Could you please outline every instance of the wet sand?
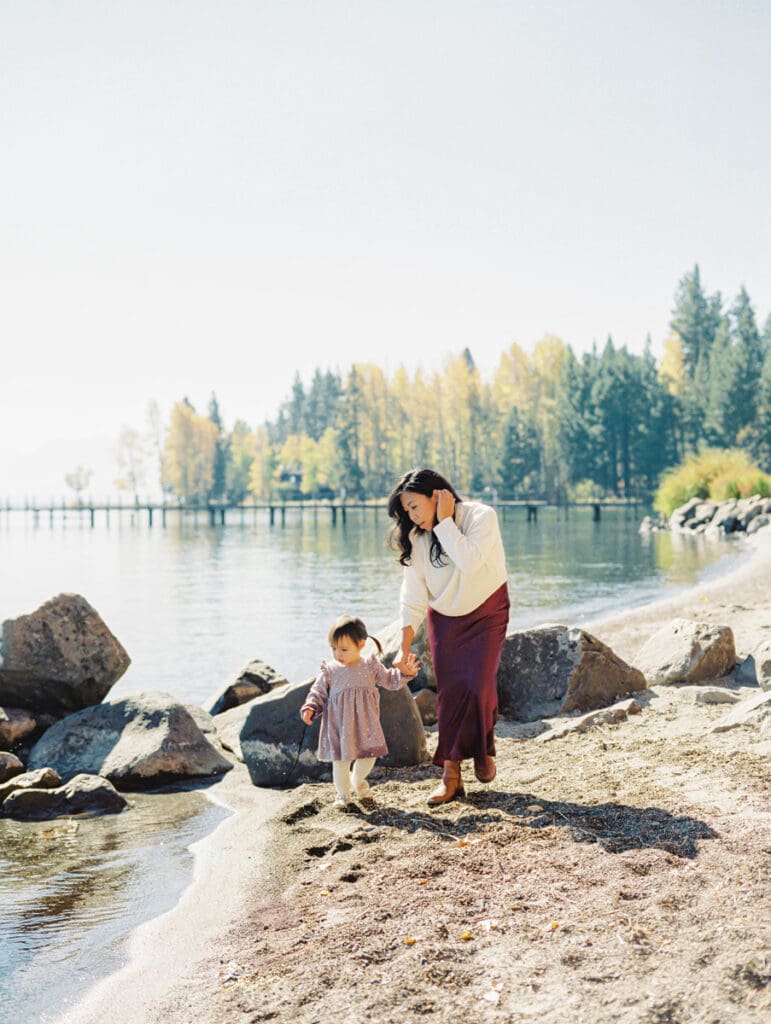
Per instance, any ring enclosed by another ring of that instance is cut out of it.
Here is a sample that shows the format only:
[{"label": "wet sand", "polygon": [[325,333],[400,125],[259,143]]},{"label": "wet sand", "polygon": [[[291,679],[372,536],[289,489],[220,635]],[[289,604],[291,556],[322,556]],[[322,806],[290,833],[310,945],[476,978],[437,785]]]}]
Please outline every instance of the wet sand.
[{"label": "wet sand", "polygon": [[239,764],[205,791],[209,798],[234,812],[209,835],[191,847],[196,856],[193,880],[174,909],[140,926],[130,935],[127,965],[92,988],[78,1004],[57,1020],[57,1024],[103,1024],[107,1019],[122,1024],[146,1024],[157,1019],[155,1006],[173,1007],[174,1020],[205,1022],[205,1018],[189,1016],[184,1008],[192,1001],[206,1001],[207,977],[196,973],[195,965],[211,953],[222,930],[233,925],[258,886],[266,856],[267,822],[282,806],[288,794],[253,787],[244,765]]}]

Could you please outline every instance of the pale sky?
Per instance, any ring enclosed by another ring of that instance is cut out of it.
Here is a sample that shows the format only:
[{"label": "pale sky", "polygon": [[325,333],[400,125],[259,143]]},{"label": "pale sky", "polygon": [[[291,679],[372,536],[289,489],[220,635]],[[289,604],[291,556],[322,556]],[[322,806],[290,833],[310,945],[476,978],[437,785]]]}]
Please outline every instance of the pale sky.
[{"label": "pale sky", "polygon": [[555,333],[579,352],[608,337],[639,352],[649,332],[659,353],[678,280],[698,261],[706,287],[731,299],[744,283],[762,324],[771,309],[771,3],[708,0],[536,2],[217,0],[0,0],[0,338],[2,342],[0,453],[30,453],[46,442],[117,436],[123,423],[143,427],[148,399],[156,398],[165,414],[184,394],[202,411],[214,389],[228,427],[237,416],[255,425],[276,412],[298,369],[307,381],[315,366],[346,369],[354,360],[432,369],[468,345],[487,378],[512,340],[529,349],[545,333]]}]

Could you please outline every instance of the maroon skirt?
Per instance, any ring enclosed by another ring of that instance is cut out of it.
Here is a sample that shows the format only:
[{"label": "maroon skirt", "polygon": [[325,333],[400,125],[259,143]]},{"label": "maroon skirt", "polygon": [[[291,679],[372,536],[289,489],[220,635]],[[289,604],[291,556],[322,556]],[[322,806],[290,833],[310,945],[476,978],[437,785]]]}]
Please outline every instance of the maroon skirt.
[{"label": "maroon skirt", "polygon": [[458,761],[477,756],[495,756],[494,725],[498,717],[497,675],[509,619],[509,598],[507,585],[503,584],[475,610],[463,616],[446,616],[429,607],[427,621],[428,635],[437,686],[438,714],[438,745],[432,762],[441,766],[445,760]]}]

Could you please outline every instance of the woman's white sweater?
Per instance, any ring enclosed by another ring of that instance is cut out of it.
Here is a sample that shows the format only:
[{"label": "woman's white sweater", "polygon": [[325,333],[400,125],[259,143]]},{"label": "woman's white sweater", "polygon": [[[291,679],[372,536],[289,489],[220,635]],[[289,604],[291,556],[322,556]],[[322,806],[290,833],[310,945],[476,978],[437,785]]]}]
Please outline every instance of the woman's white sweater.
[{"label": "woman's white sweater", "polygon": [[454,516],[443,519],[433,529],[445,553],[440,566],[432,564],[430,557],[431,534],[412,530],[412,551],[410,564],[405,566],[400,595],[402,626],[411,626],[415,631],[424,619],[429,606],[444,615],[461,616],[473,611],[497,590],[507,579],[504,550],[496,513],[492,507],[477,502],[465,501],[456,504]]}]

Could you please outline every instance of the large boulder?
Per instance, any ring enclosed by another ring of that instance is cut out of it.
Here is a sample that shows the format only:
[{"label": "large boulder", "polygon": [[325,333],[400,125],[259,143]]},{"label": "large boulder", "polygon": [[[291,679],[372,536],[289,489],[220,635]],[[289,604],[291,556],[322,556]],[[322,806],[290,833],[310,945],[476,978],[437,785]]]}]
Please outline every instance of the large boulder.
[{"label": "large boulder", "polygon": [[[310,680],[299,684],[289,684],[253,701],[240,733],[240,747],[252,781],[257,786],[280,787],[289,786],[304,780],[315,780],[329,777],[330,765],[318,761],[316,755],[319,736],[320,718],[307,727],[298,715],[311,685]],[[424,729],[414,701],[408,689],[403,687],[397,691],[380,690],[381,722],[389,751],[388,755],[380,760],[381,765],[393,767],[419,764],[427,758]]]},{"label": "large boulder", "polygon": [[0,628],[0,703],[39,712],[49,712],[59,717],[102,701],[114,683],[123,675],[131,662],[128,654],[98,614],[81,595],[63,594],[48,601],[34,612],[3,622]]},{"label": "large boulder", "polygon": [[20,789],[8,796],[0,806],[0,814],[5,817],[24,820],[44,820],[63,815],[69,816],[78,814],[91,815],[117,813],[127,807],[127,801],[107,779],[80,773],[64,785],[56,788],[36,788]]},{"label": "large boulder", "polygon": [[186,706],[165,693],[140,693],[81,710],[63,719],[50,728],[32,748],[28,765],[29,769],[51,765],[65,780],[83,772],[106,777],[121,789],[134,789],[163,784],[180,778],[217,776],[232,768],[232,764],[207,739]]},{"label": "large boulder", "polygon": [[254,698],[250,701],[231,708],[218,714],[212,718],[219,741],[224,748],[232,753],[239,761],[243,762],[244,758],[241,746],[241,732],[245,722],[252,709],[255,700],[260,698]]},{"label": "large boulder", "polygon": [[733,634],[730,627],[678,618],[664,626],[651,637],[634,659],[636,666],[644,673],[649,686],[682,683],[710,682],[733,673],[736,663],[736,654]]},{"label": "large boulder", "polygon": [[248,702],[256,697],[270,692],[273,688],[286,684],[287,680],[266,663],[256,659],[249,662],[244,668],[225,684],[224,688],[210,703],[209,714],[218,715],[230,709]]},{"label": "large boulder", "polygon": [[25,768],[23,763],[17,756],[10,752],[0,751],[0,784],[24,772]]},{"label": "large boulder", "polygon": [[571,629],[564,625],[545,625],[537,628],[513,632],[506,637],[497,678],[499,709],[503,716],[525,722],[577,710],[589,710],[613,704],[620,696],[645,689],[646,684],[642,673],[629,665],[598,639],[581,629]]},{"label": "large boulder", "polygon": [[61,786],[62,780],[58,773],[47,767],[30,772],[22,772],[0,786],[0,805],[12,793],[20,789],[49,789]]},{"label": "large boulder", "polygon": [[0,707],[0,749],[9,749],[20,742],[37,729],[37,721],[30,712],[18,708]]}]

